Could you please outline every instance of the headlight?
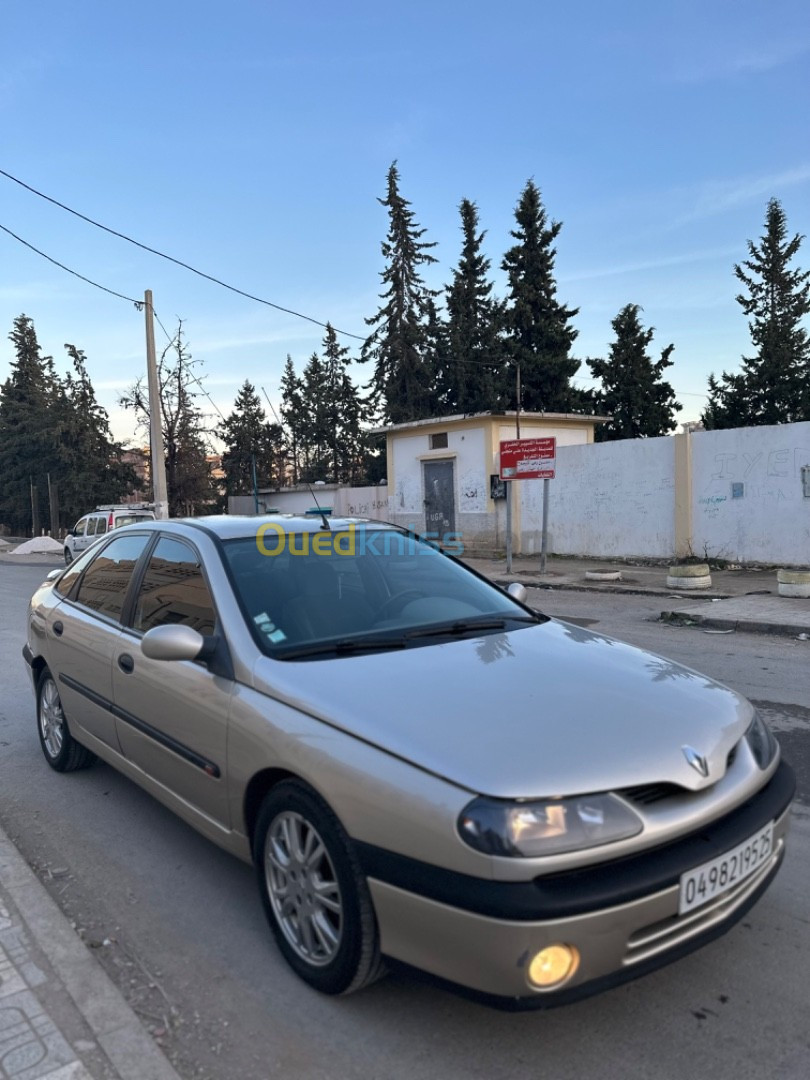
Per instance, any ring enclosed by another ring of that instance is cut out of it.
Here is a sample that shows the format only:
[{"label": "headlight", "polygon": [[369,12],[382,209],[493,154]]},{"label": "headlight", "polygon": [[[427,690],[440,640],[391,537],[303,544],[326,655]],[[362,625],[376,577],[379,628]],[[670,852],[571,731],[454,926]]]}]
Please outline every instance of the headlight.
[{"label": "headlight", "polygon": [[745,735],[746,740],[759,767],[764,770],[771,764],[778,750],[778,743],[765,722],[757,711],[754,718]]},{"label": "headlight", "polygon": [[519,802],[498,800],[485,797],[476,798],[461,813],[458,823],[460,836],[472,847],[487,854],[517,857],[535,857],[590,848],[637,835],[643,828],[642,820],[622,801],[611,793],[569,798]]}]

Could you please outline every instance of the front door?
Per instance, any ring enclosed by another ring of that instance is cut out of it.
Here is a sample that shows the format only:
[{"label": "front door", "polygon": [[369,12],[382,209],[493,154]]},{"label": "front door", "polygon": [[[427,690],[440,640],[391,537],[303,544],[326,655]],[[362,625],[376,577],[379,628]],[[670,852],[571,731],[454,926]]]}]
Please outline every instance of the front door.
[{"label": "front door", "polygon": [[425,520],[428,538],[437,540],[441,543],[445,538],[447,533],[455,533],[454,466],[453,459],[424,462]]},{"label": "front door", "polygon": [[130,627],[121,634],[112,664],[113,696],[118,736],[124,754],[147,775],[221,826],[228,823],[226,772],[227,726],[234,683],[211,673],[204,664],[193,661],[166,661],[147,658],[138,646],[141,635],[156,626],[176,624],[189,626],[206,636],[214,633],[217,621],[215,607],[196,552],[188,543],[164,535],[157,543],[146,568],[134,604]]}]

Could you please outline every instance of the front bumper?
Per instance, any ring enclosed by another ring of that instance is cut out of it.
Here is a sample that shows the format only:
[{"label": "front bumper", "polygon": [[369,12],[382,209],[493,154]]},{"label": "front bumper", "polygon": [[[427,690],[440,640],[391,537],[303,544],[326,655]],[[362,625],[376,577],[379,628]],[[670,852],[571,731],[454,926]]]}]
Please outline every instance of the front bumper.
[{"label": "front bumper", "polygon": [[[432,868],[360,845],[380,930],[383,954],[504,1004],[520,1007],[548,1007],[576,999],[636,977],[685,955],[729,930],[767,889],[782,862],[795,781],[790,768],[783,762],[767,785],[745,804],[697,834],[623,860],[522,883],[485,882]],[[679,875],[733,848],[770,821],[774,821],[773,853],[754,874],[699,908],[678,916]],[[575,974],[558,989],[538,990],[527,981],[527,963],[540,949],[559,942],[577,948],[581,960]]]}]

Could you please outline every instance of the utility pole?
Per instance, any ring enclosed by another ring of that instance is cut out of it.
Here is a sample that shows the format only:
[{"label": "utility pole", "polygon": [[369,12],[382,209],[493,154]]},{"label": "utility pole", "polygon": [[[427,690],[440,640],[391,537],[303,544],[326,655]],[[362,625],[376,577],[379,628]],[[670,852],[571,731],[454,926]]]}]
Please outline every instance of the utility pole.
[{"label": "utility pole", "polygon": [[[507,572],[512,573],[513,538],[512,533],[512,481],[506,481],[506,556]],[[519,360],[516,364],[516,413],[515,418],[516,438],[520,439],[521,378],[521,365]]]},{"label": "utility pole", "polygon": [[516,438],[520,440],[520,421],[521,399],[521,365],[519,360],[516,366]]},{"label": "utility pole", "polygon": [[149,395],[151,472],[156,519],[165,519],[169,518],[162,424],[162,417],[160,391],[158,380],[155,348],[153,303],[151,290],[146,290],[144,299],[147,359],[147,374]]}]

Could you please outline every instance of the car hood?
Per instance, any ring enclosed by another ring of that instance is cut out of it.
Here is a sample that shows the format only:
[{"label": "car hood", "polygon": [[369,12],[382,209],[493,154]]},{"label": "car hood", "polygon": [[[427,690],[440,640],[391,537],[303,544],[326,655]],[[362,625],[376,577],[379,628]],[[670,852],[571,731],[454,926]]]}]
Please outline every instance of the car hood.
[{"label": "car hood", "polygon": [[[253,671],[256,688],[473,792],[499,797],[562,796],[669,781],[693,791],[715,782],[725,773],[727,756],[752,720],[753,706],[729,688],[671,661],[569,623],[552,620],[536,626],[384,653],[286,662],[261,657]],[[684,746],[697,751],[708,763],[708,779],[687,761]]]}]

